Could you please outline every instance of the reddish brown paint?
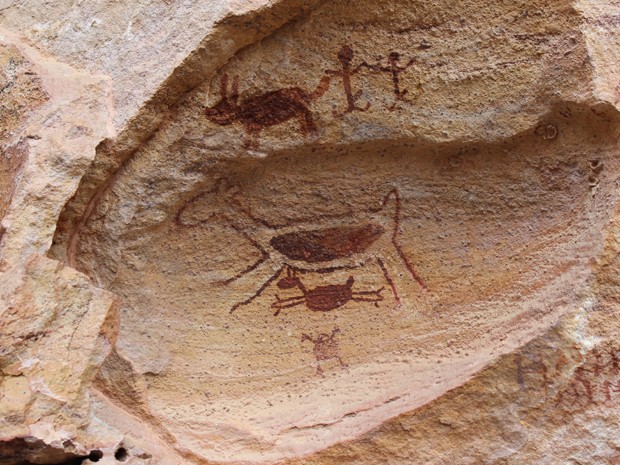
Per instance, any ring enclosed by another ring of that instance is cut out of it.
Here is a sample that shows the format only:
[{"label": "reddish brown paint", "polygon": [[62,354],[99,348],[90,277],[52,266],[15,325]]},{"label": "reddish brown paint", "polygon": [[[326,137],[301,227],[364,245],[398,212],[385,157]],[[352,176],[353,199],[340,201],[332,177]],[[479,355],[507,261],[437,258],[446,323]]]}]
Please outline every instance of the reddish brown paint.
[{"label": "reddish brown paint", "polygon": [[383,300],[381,293],[384,288],[371,291],[353,291],[354,278],[350,276],[345,284],[341,285],[333,285],[319,286],[313,289],[307,289],[297,274],[297,270],[288,267],[287,272],[287,276],[279,280],[277,284],[280,289],[288,289],[297,288],[301,291],[302,295],[281,299],[276,295],[276,300],[270,307],[276,309],[274,316],[278,316],[282,309],[290,308],[300,305],[305,305],[310,311],[328,312],[334,310],[343,306],[350,301],[365,302],[371,302],[378,306],[378,302]]},{"label": "reddish brown paint", "polygon": [[308,341],[312,342],[314,344],[313,351],[317,364],[317,373],[322,375],[323,370],[319,362],[335,359],[339,362],[341,367],[348,367],[342,360],[340,356],[338,343],[335,339],[336,334],[340,333],[340,329],[336,327],[332,332],[331,335],[326,333],[321,333],[315,338],[314,338],[302,332],[301,342]]},{"label": "reddish brown paint", "polygon": [[[236,189],[224,178],[220,178],[212,188],[190,198],[179,210],[173,218],[177,227],[202,226],[216,217],[230,225],[234,229],[262,254],[256,261],[232,277],[220,282],[219,284],[228,285],[262,266],[267,266],[274,252],[280,254],[285,260],[280,259],[281,266],[261,284],[253,295],[232,305],[230,313],[251,302],[262,294],[281,274],[285,270],[292,270],[296,273],[311,273],[327,274],[342,270],[355,270],[374,260],[378,264],[398,306],[402,304],[397,288],[382,259],[375,255],[351,263],[337,264],[306,270],[302,265],[296,266],[286,261],[326,264],[339,259],[355,259],[357,254],[362,254],[386,232],[385,228],[375,223],[331,227],[277,235],[271,238],[268,243],[259,243],[248,231],[245,224],[233,218],[227,213],[215,213],[193,225],[185,221],[183,217],[185,210],[207,195],[214,195],[219,198],[226,197],[229,205],[235,210],[262,227],[276,230],[271,225],[254,215],[251,210],[238,199]],[[282,309],[304,304],[313,311],[330,311],[339,307],[350,301],[366,301],[376,303],[384,298],[379,294],[383,288],[377,291],[349,291],[346,285],[330,285],[308,290],[295,284],[302,291],[302,295],[289,300],[276,302]],[[390,239],[395,250],[411,277],[422,289],[426,289],[426,284],[417,273],[398,241],[402,205],[398,190],[394,188],[385,195],[379,207],[368,212],[374,214],[382,211],[392,198],[395,203],[392,220],[394,225]]]},{"label": "reddish brown paint", "polygon": [[325,73],[329,76],[338,77],[342,79],[343,88],[347,101],[347,108],[342,112],[333,112],[335,116],[342,116],[355,110],[363,112],[367,110],[371,105],[367,102],[366,107],[360,107],[355,104],[361,96],[362,90],[353,93],[353,89],[351,81],[351,77],[359,73],[363,67],[368,67],[368,65],[364,62],[353,69],[351,65],[354,55],[352,48],[348,45],[344,45],[337,54],[338,59],[341,64],[341,70],[326,70]]},{"label": "reddish brown paint", "polygon": [[225,73],[221,78],[221,100],[213,106],[205,108],[205,115],[207,119],[219,125],[225,126],[238,122],[242,125],[247,137],[245,143],[245,147],[259,147],[258,139],[261,131],[266,128],[283,123],[294,118],[299,119],[301,133],[305,136],[311,133],[316,133],[317,129],[311,112],[308,108],[309,104],[320,97],[328,90],[330,77],[323,77],[315,91],[310,93],[298,87],[292,87],[280,89],[249,97],[239,103],[238,76],[233,78],[232,93],[228,97],[228,77]]},{"label": "reddish brown paint", "polygon": [[417,273],[415,269],[404,252],[397,240],[400,226],[401,199],[398,190],[394,187],[387,195],[384,199],[382,206],[385,206],[391,196],[395,198],[396,204],[396,208],[394,221],[396,225],[392,233],[392,242],[397,252],[405,264],[407,269],[413,278],[423,290],[427,288],[426,284]]},{"label": "reddish brown paint", "polygon": [[270,242],[273,247],[288,258],[312,263],[332,261],[336,259],[349,257],[364,251],[384,233],[383,227],[373,224],[367,224],[360,226],[345,226],[309,231],[295,232],[274,237]]},{"label": "reddish brown paint", "polygon": [[407,64],[403,66],[400,65],[400,54],[397,52],[391,52],[387,59],[387,66],[382,66],[378,63],[375,65],[366,65],[371,69],[375,71],[387,73],[391,76],[393,84],[396,101],[394,103],[389,109],[394,110],[399,101],[410,102],[404,97],[408,93],[408,89],[402,90],[400,88],[400,75],[410,67],[412,66],[415,61],[412,57]]}]

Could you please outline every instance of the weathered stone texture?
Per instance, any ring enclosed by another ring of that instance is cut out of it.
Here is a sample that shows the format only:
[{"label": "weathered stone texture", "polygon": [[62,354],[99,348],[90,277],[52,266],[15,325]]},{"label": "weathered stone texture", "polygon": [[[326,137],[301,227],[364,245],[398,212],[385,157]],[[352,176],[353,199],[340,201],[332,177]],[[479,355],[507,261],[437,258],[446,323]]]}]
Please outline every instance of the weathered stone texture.
[{"label": "weathered stone texture", "polygon": [[59,463],[63,460],[105,463],[474,464],[620,464],[620,386],[618,230],[620,9],[615,3],[579,0],[474,2],[340,1],[138,2],[134,5],[97,1],[82,5],[56,0],[34,9],[34,2],[0,5],[0,220],[0,463]]}]

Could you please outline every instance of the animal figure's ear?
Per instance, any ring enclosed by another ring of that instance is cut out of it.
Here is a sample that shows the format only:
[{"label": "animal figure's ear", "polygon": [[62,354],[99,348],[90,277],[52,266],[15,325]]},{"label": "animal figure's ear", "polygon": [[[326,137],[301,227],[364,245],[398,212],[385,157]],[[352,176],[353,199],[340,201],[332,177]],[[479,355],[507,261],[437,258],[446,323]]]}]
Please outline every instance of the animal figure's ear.
[{"label": "animal figure's ear", "polygon": [[349,288],[353,286],[354,282],[354,277],[352,276],[350,276],[347,281],[346,284]]},{"label": "animal figure's ear", "polygon": [[232,86],[231,100],[235,103],[237,103],[239,95],[239,76],[235,75],[233,79]]},{"label": "animal figure's ear", "polygon": [[221,76],[220,85],[220,92],[222,100],[226,100],[227,98],[228,77],[226,73]]},{"label": "animal figure's ear", "polygon": [[281,279],[277,282],[277,286],[282,289],[291,289],[297,287],[298,283],[298,278],[289,276]]}]

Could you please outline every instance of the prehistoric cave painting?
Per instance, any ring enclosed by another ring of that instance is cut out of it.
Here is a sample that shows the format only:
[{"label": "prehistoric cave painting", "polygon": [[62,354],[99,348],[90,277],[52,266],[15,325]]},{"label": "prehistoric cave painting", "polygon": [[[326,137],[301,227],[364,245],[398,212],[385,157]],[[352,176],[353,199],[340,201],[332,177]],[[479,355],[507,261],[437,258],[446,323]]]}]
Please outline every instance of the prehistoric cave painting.
[{"label": "prehistoric cave painting", "polygon": [[335,339],[335,336],[340,333],[340,329],[336,327],[331,334],[321,333],[315,338],[312,337],[302,332],[302,342],[309,341],[313,343],[313,350],[315,358],[317,362],[317,374],[321,375],[323,374],[323,370],[321,366],[321,362],[336,359],[343,368],[348,366],[342,360],[340,356],[338,343]]},{"label": "prehistoric cave painting", "polygon": [[364,62],[353,69],[351,64],[354,56],[352,48],[345,44],[340,50],[337,55],[342,67],[342,70],[326,70],[325,73],[329,76],[337,77],[341,78],[347,102],[347,108],[341,112],[334,111],[334,115],[339,117],[356,110],[363,112],[367,110],[371,106],[368,101],[364,107],[357,106],[356,103],[360,98],[362,93],[361,89],[354,93],[352,89],[351,77],[359,73],[361,69],[365,67],[368,68],[368,64]]},{"label": "prehistoric cave painting", "polygon": [[601,350],[595,348],[588,354],[583,364],[576,368],[569,384],[557,394],[556,405],[570,408],[583,407],[591,405],[601,405],[619,402],[620,396],[616,393],[620,393],[620,349],[616,347],[608,347]]},{"label": "prehistoric cave painting", "polygon": [[401,55],[397,52],[392,52],[388,55],[387,62],[387,66],[382,66],[379,62],[375,65],[366,65],[371,69],[375,71],[387,73],[391,76],[394,88],[395,101],[389,109],[390,111],[394,110],[399,102],[405,102],[409,103],[411,102],[404,97],[408,93],[408,89],[400,90],[400,75],[410,67],[412,66],[416,59],[410,59],[406,65],[400,65]]},{"label": "prehistoric cave painting", "polygon": [[237,75],[233,79],[231,96],[228,96],[228,75],[224,74],[221,78],[220,87],[221,100],[213,106],[205,108],[205,115],[209,121],[224,126],[239,122],[243,127],[246,135],[246,139],[244,144],[246,148],[259,148],[259,134],[263,129],[283,123],[296,117],[300,124],[300,132],[305,136],[316,133],[317,128],[308,105],[326,93],[329,87],[330,78],[326,76],[322,78],[317,88],[311,94],[298,87],[285,88],[249,97],[239,103],[239,79]]},{"label": "prehistoric cave painting", "polygon": [[567,384],[562,386],[556,391],[551,391],[552,380],[561,379],[566,365],[570,362],[561,354],[554,360],[545,360],[541,357],[525,360],[520,356],[516,356],[517,379],[522,389],[526,389],[526,375],[530,382],[537,378],[536,386],[542,384],[546,398],[551,395],[557,407],[573,410],[593,405],[602,405],[620,402],[620,348],[608,346],[604,348],[595,348],[583,358],[579,360],[580,365],[574,369],[572,376]]},{"label": "prehistoric cave painting", "polygon": [[327,312],[341,307],[350,301],[361,302],[371,302],[378,307],[378,302],[383,300],[381,293],[384,289],[382,286],[379,290],[361,291],[353,291],[354,277],[350,275],[345,284],[320,286],[313,289],[307,289],[299,276],[299,272],[294,268],[288,267],[286,276],[277,282],[277,286],[282,289],[287,289],[298,288],[302,295],[285,298],[283,299],[276,295],[276,300],[271,307],[276,310],[274,316],[278,315],[282,309],[290,308],[300,305],[305,305],[309,310],[314,311]]},{"label": "prehistoric cave painting", "polygon": [[405,98],[409,90],[400,88],[400,76],[416,61],[412,58],[404,65],[400,65],[401,55],[397,52],[390,52],[387,58],[387,65],[383,66],[380,61],[374,65],[363,62],[353,68],[354,51],[350,46],[344,45],[337,54],[342,69],[334,70],[325,70],[326,75],[320,81],[316,89],[311,93],[299,87],[284,88],[248,97],[239,103],[239,76],[234,76],[230,95],[228,95],[228,74],[222,74],[220,81],[220,99],[215,105],[205,108],[204,114],[209,121],[222,126],[227,126],[238,122],[243,126],[246,137],[244,144],[245,148],[258,148],[260,134],[263,129],[280,124],[295,118],[299,119],[300,131],[304,137],[318,132],[312,113],[308,107],[310,103],[319,99],[328,91],[332,77],[340,78],[347,102],[347,107],[342,111],[333,111],[334,116],[340,117],[355,111],[365,112],[370,108],[370,101],[364,107],[356,104],[362,94],[362,90],[353,91],[352,77],[365,69],[390,75],[394,88],[395,102],[388,110],[393,111],[399,102],[412,103]]},{"label": "prehistoric cave painting", "polygon": [[253,214],[241,201],[231,185],[222,178],[213,189],[199,194],[188,201],[176,214],[176,224],[180,227],[194,226],[208,223],[211,218],[192,221],[190,211],[200,198],[214,194],[226,203],[226,213],[220,213],[219,217],[233,228],[261,253],[261,258],[234,276],[220,283],[235,289],[235,295],[244,296],[231,306],[230,313],[258,298],[276,279],[279,289],[299,289],[303,294],[290,300],[277,298],[273,305],[276,317],[282,309],[302,305],[313,311],[329,311],[343,306],[350,301],[376,304],[383,300],[382,289],[353,291],[355,279],[352,273],[346,282],[317,287],[310,290],[305,287],[300,277],[304,273],[330,274],[342,270],[355,270],[369,267],[373,262],[378,266],[398,306],[402,303],[402,289],[398,289],[394,277],[406,274],[407,287],[414,287],[418,293],[426,289],[426,285],[416,271],[398,242],[400,224],[401,200],[398,190],[394,188],[387,193],[377,209],[359,213],[357,222],[345,217],[330,218],[327,226],[321,221],[275,228]]}]

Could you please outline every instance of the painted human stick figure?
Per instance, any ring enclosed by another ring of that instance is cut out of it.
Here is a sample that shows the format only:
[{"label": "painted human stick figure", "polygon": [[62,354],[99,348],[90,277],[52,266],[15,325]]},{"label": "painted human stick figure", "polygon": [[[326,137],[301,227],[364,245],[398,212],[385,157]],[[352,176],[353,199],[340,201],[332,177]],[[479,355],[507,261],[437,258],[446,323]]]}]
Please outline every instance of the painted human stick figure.
[{"label": "painted human stick figure", "polygon": [[364,62],[353,69],[351,64],[354,56],[354,53],[350,46],[344,45],[337,54],[338,58],[342,66],[342,70],[326,70],[325,73],[329,76],[337,77],[341,78],[344,90],[347,100],[347,108],[342,112],[333,111],[335,116],[342,116],[345,114],[350,113],[356,110],[361,111],[367,111],[371,104],[368,101],[365,107],[356,106],[356,103],[359,99],[362,93],[361,89],[354,93],[352,89],[351,77],[359,73],[361,69],[365,67],[368,68],[368,64]]},{"label": "painted human stick figure", "polygon": [[340,356],[338,343],[335,339],[336,334],[340,333],[340,329],[336,327],[332,332],[331,335],[326,333],[321,333],[315,338],[312,337],[302,332],[302,337],[301,342],[308,341],[312,342],[314,345],[313,350],[315,358],[317,362],[317,374],[321,375],[324,373],[320,362],[334,359],[338,360],[341,367],[347,367],[348,365],[343,362]]},{"label": "painted human stick figure", "polygon": [[228,75],[223,73],[220,84],[220,101],[214,105],[205,109],[205,115],[208,120],[222,126],[231,125],[237,121],[243,126],[246,136],[244,144],[245,148],[258,148],[258,140],[260,133],[263,129],[283,123],[296,117],[300,124],[300,131],[304,136],[317,133],[317,128],[311,112],[308,107],[310,103],[321,97],[328,90],[330,81],[328,76],[323,77],[314,92],[309,92],[299,87],[292,87],[284,88],[248,97],[239,103],[239,79],[237,75],[233,79],[231,96],[228,95]]},{"label": "painted human stick figure", "polygon": [[394,88],[394,93],[396,100],[393,105],[389,109],[390,111],[394,110],[399,101],[410,102],[404,97],[408,93],[408,89],[400,90],[400,74],[402,73],[412,66],[415,61],[412,57],[404,66],[399,64],[401,57],[398,52],[392,52],[388,55],[387,62],[387,66],[381,66],[380,64],[372,65],[366,65],[371,69],[375,71],[389,73],[391,76]]}]

